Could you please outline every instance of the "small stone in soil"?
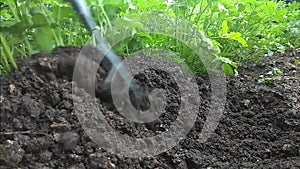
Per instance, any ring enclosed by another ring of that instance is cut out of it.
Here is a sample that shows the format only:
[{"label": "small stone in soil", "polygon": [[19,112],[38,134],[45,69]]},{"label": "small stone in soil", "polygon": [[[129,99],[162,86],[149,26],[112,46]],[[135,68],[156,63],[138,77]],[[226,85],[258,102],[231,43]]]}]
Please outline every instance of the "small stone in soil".
[{"label": "small stone in soil", "polygon": [[0,103],[4,102],[4,98],[1,94],[0,97]]},{"label": "small stone in soil", "polygon": [[75,132],[66,132],[62,134],[59,140],[60,147],[64,150],[69,150],[73,148],[78,142],[79,138],[78,134]]}]

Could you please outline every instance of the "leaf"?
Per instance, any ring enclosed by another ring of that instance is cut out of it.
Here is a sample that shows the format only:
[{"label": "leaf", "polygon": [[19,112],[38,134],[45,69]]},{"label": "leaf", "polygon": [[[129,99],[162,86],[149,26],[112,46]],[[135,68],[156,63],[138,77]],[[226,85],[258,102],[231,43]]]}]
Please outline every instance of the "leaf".
[{"label": "leaf", "polygon": [[0,24],[0,28],[7,27],[8,28],[18,23],[20,21],[14,20],[6,20],[8,21],[1,20]]},{"label": "leaf", "polygon": [[274,68],[273,71],[274,75],[279,75],[283,74],[282,70],[278,68]]},{"label": "leaf", "polygon": [[53,7],[53,14],[55,18],[56,16],[56,21],[63,21],[64,19],[68,19],[72,18],[73,19],[78,18],[78,17],[74,10],[69,6],[55,6],[57,7]]},{"label": "leaf", "polygon": [[232,68],[229,64],[225,63],[223,63],[222,66],[223,70],[226,75],[230,76],[234,74],[234,72]]},{"label": "leaf", "polygon": [[268,50],[268,56],[273,56],[274,54],[274,52],[270,50]]},{"label": "leaf", "polygon": [[234,62],[231,62],[230,65],[236,69],[238,69],[238,63]]},{"label": "leaf", "polygon": [[254,62],[258,63],[260,61],[260,57],[256,56],[254,58]]},{"label": "leaf", "polygon": [[7,9],[4,9],[0,7],[1,21],[2,23],[3,19],[5,22],[5,20],[9,20],[13,19],[13,17],[9,12]]},{"label": "leaf", "polygon": [[33,13],[32,20],[34,24],[34,26],[39,25],[46,25],[44,26],[48,25],[48,26],[50,25],[47,20],[44,14],[42,13],[35,13],[34,15]]},{"label": "leaf", "polygon": [[221,48],[221,44],[217,41],[212,39],[211,41],[212,41],[214,48],[213,49],[217,52],[215,53],[220,53],[221,51],[220,46]]},{"label": "leaf", "polygon": [[40,29],[39,27],[35,33],[35,41],[36,39],[38,46],[39,44],[40,50],[51,52],[49,51],[51,51],[53,46],[52,35],[50,32],[51,32],[51,28],[49,27],[40,27]]},{"label": "leaf", "polygon": [[220,36],[227,34],[227,33],[229,29],[227,22],[228,21],[223,21],[221,27],[221,29],[219,33]]},{"label": "leaf", "polygon": [[140,17],[138,16],[128,16],[124,17],[113,22],[113,23],[115,26],[116,30],[120,30],[124,29],[124,28],[132,31],[134,30],[143,29],[143,25],[140,21]]},{"label": "leaf", "polygon": [[[218,60],[222,62],[224,65],[224,63],[228,65],[228,67],[229,65],[232,70],[232,67],[236,69],[238,68],[238,63],[232,61],[231,59],[224,57],[219,56],[219,57],[216,58],[216,60]],[[223,68],[224,70],[224,67]]]},{"label": "leaf", "polygon": [[112,20],[116,18],[121,11],[120,7],[115,5],[104,5],[104,9],[106,13],[110,20]]},{"label": "leaf", "polygon": [[273,83],[275,79],[272,77],[270,78],[265,78],[264,81],[265,84],[269,85]]},{"label": "leaf", "polygon": [[225,11],[228,12],[228,9],[224,7],[226,6],[222,5],[224,4],[218,3],[218,7],[220,11],[221,13],[221,11]]},{"label": "leaf", "polygon": [[248,45],[246,41],[242,36],[240,32],[230,32],[228,36],[227,34],[227,38],[238,41],[240,43],[245,47],[248,47]]},{"label": "leaf", "polygon": [[294,62],[295,65],[299,65],[299,63],[300,63],[298,59],[295,59]]},{"label": "leaf", "polygon": [[25,30],[31,26],[26,20],[22,20],[21,22],[18,22],[13,25],[9,25],[8,27],[3,26],[5,27],[0,27],[0,31],[3,32],[7,32],[11,34],[20,34],[25,31]]},{"label": "leaf", "polygon": [[16,45],[21,43],[23,39],[23,37],[18,35],[14,35],[12,34],[8,40],[8,43],[11,45]]},{"label": "leaf", "polygon": [[217,56],[217,60],[219,60],[224,63],[231,64],[232,62],[232,60],[228,58],[219,56],[218,58]]},{"label": "leaf", "polygon": [[103,0],[102,5],[114,5],[119,6],[124,4],[124,0]]},{"label": "leaf", "polygon": [[238,6],[238,12],[242,12],[246,9],[246,5],[242,3],[240,3],[236,6]]},{"label": "leaf", "polygon": [[154,44],[154,40],[153,39],[149,34],[143,33],[140,33],[136,34],[136,36],[141,38],[143,42],[145,42],[149,44]]}]

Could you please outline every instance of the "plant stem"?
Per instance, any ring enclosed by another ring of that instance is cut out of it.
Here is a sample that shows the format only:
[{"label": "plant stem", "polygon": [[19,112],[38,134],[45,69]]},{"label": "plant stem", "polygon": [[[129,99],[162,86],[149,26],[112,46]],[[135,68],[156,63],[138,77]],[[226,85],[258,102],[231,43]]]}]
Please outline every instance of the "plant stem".
[{"label": "plant stem", "polygon": [[[9,48],[9,47],[5,38],[4,38],[2,33],[0,33],[0,41],[3,47],[3,48],[5,55],[4,58],[7,59],[5,57],[9,57],[8,58],[14,69],[17,69],[17,65],[14,58],[12,53]],[[7,61],[6,59],[6,63],[8,64]]]},{"label": "plant stem", "polygon": [[28,36],[24,35],[24,40],[28,53],[28,54],[30,57],[33,52],[33,49],[31,44],[28,39]]}]

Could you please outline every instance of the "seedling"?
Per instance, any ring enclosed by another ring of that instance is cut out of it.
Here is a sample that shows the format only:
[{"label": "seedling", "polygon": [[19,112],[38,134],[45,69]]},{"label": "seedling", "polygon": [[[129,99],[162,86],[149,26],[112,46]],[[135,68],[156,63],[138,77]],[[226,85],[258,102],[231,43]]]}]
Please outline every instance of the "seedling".
[{"label": "seedling", "polygon": [[276,79],[278,79],[279,75],[282,75],[283,73],[283,71],[278,68],[273,68],[273,70],[266,73],[266,76],[270,76],[269,77],[265,77],[265,75],[261,75],[260,76],[261,79],[258,80],[259,83],[265,83],[267,85],[273,84]]}]

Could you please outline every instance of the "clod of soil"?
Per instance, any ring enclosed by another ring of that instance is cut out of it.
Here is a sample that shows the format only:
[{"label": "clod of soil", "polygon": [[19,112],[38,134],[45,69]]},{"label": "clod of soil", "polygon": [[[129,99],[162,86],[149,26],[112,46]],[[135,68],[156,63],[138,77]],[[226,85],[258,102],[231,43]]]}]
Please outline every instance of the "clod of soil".
[{"label": "clod of soil", "polygon": [[[298,49],[280,56],[272,57],[263,57],[261,61],[239,69],[239,77],[227,77],[227,101],[224,114],[214,134],[203,144],[198,138],[208,113],[210,88],[208,77],[196,77],[201,98],[199,106],[198,118],[194,126],[185,139],[178,145],[168,151],[156,156],[137,159],[124,158],[107,152],[96,144],[87,136],[82,128],[74,111],[72,96],[72,72],[76,59],[81,48],[73,47],[61,47],[53,50],[52,54],[44,53],[38,53],[30,59],[19,61],[19,71],[13,73],[8,77],[0,77],[0,168],[74,168],[78,169],[89,168],[176,168],[180,169],[187,168],[193,169],[204,168],[300,168],[300,65],[296,65],[294,61],[299,60],[300,54]],[[134,137],[148,137],[164,132],[175,119],[178,110],[180,93],[176,92],[176,84],[161,71],[150,71],[136,77],[136,81],[147,89],[159,87],[168,89],[168,100],[167,113],[163,114],[156,122],[139,125],[125,119],[117,112],[111,102],[110,93],[103,89],[103,82],[111,66],[105,60],[100,66],[96,80],[96,96],[101,104],[107,121],[113,128],[123,134],[127,134]],[[279,69],[284,73],[274,75],[270,74],[275,68]],[[272,83],[265,83],[265,78],[273,78]],[[157,83],[148,83],[155,78]]]}]

